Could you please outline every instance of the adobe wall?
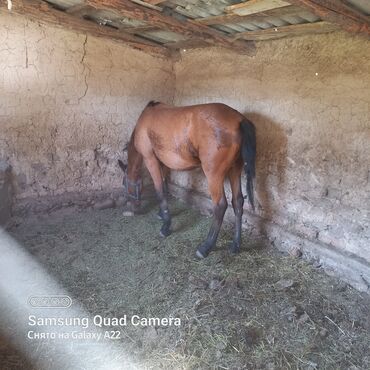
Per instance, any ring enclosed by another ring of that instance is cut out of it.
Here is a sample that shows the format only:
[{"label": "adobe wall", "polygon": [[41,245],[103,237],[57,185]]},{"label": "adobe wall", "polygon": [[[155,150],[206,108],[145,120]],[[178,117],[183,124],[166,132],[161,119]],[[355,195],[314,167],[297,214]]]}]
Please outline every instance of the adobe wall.
[{"label": "adobe wall", "polygon": [[85,35],[38,23],[19,16],[0,13],[0,157],[12,166],[17,200],[46,196],[54,196],[68,192],[86,192],[92,190],[108,190],[121,186],[121,174],[116,161],[122,156],[122,148],[127,141],[141,111],[151,99],[172,103],[174,92],[174,80],[172,61],[150,55],[130,48],[121,43]]}]

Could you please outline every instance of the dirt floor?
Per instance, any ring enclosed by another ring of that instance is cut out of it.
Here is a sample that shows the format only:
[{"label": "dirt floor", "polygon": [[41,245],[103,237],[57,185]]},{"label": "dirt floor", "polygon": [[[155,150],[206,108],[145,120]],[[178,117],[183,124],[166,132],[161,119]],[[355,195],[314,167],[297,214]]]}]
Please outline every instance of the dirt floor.
[{"label": "dirt floor", "polygon": [[[268,247],[264,240],[251,240],[244,234],[242,254],[235,257],[229,256],[226,248],[232,237],[231,226],[224,226],[216,249],[207,259],[200,261],[195,258],[194,252],[207,233],[210,220],[180,202],[172,200],[170,206],[173,216],[173,234],[165,240],[159,236],[160,221],[156,218],[157,206],[150,200],[142,215],[125,218],[120,209],[99,210],[71,208],[23,220],[12,228],[11,235],[28,250],[69,293],[75,302],[79,301],[89,314],[113,317],[138,315],[142,317],[177,317],[181,319],[181,326],[155,327],[136,327],[130,324],[119,328],[121,338],[115,341],[115,345],[125,350],[138,367],[152,369],[162,368],[179,369],[370,369],[370,297],[327,275],[320,268],[293,256],[282,254]],[[0,342],[0,369],[30,368],[15,350],[10,349],[4,338]],[[28,344],[34,356],[47,357],[48,353],[40,340]],[[110,368],[109,357],[104,359],[105,368],[98,359],[92,364],[86,361],[86,369]],[[59,364],[50,362],[47,368],[60,369]],[[119,368],[124,369],[129,367],[122,358]],[[82,351],[81,346],[76,346],[74,352]],[[92,340],[85,345],[94,345]],[[52,339],[47,345],[53,346]]]}]

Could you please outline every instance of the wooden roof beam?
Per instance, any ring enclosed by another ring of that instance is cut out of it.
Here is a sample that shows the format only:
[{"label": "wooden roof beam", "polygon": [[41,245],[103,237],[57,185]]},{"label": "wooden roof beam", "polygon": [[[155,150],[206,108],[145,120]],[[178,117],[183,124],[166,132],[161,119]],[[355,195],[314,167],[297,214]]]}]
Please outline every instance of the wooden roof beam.
[{"label": "wooden roof beam", "polygon": [[[93,22],[77,18],[65,13],[50,6],[45,2],[37,0],[28,0],[24,1],[15,1],[10,12],[16,14],[20,15],[42,22],[69,29],[86,34],[89,34],[98,37],[102,37],[112,39],[123,42],[131,47],[153,54],[158,54],[164,56],[170,56],[169,50],[153,42],[142,40],[139,38],[132,35],[124,34],[119,30],[99,25]],[[0,11],[8,12],[6,2],[0,2]]]},{"label": "wooden roof beam", "polygon": [[289,2],[307,9],[322,19],[336,24],[348,32],[360,34],[370,37],[370,20],[367,16],[346,4],[344,1],[336,0],[289,0]]},{"label": "wooden roof beam", "polygon": [[336,31],[340,28],[336,25],[328,22],[322,21],[321,22],[298,24],[278,27],[254,31],[249,31],[238,33],[234,38],[243,38],[249,40],[265,40],[273,38],[279,38],[291,36],[296,36],[310,34],[315,34],[328,33]]},{"label": "wooden roof beam", "polygon": [[237,14],[224,14],[216,16],[212,16],[204,18],[199,18],[195,20],[198,23],[206,25],[224,24],[228,24],[237,23],[245,21],[263,21],[267,17],[277,17],[292,16],[296,15],[303,9],[293,5],[280,8],[276,8],[254,14],[247,15],[241,16]]},{"label": "wooden roof beam", "polygon": [[86,0],[86,4],[98,9],[110,9],[125,17],[132,19],[140,20],[145,22],[149,25],[165,30],[180,34],[188,38],[202,39],[208,44],[227,48],[240,53],[251,55],[255,55],[255,46],[253,42],[241,41],[236,41],[220,32],[190,20],[181,21],[175,18],[163,14],[157,11],[137,5],[128,0]]},{"label": "wooden roof beam", "polygon": [[191,39],[189,40],[185,40],[174,42],[168,42],[164,44],[166,47],[177,50],[181,48],[184,52],[188,49],[190,49],[203,48],[208,46],[209,45],[202,40]]}]

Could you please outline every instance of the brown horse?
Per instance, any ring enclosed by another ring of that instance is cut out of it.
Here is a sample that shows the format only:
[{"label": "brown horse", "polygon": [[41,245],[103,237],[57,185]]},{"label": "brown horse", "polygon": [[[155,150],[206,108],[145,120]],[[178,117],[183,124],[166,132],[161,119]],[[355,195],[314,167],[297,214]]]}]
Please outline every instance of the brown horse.
[{"label": "brown horse", "polygon": [[232,204],[235,214],[235,232],[233,242],[230,248],[232,253],[238,253],[240,249],[241,237],[241,222],[243,210],[244,199],[241,188],[241,174],[244,166],[247,179],[246,188],[250,205],[254,211],[253,182],[255,175],[256,143],[255,128],[253,124],[241,114],[227,105],[216,103],[179,107],[169,106],[165,104],[151,101],[146,107],[140,116],[127,147],[128,153],[128,167],[119,161],[120,166],[124,172],[123,184],[132,210],[137,210],[140,205],[141,183],[141,170],[143,162],[151,175],[160,204],[159,216],[163,221],[161,235],[165,237],[170,234],[171,218],[168,210],[165,173],[166,168],[177,170],[187,170],[201,166],[208,181],[208,187],[213,203],[213,221],[206,240],[199,246],[196,253],[199,258],[205,258],[215,245],[227,206],[227,202],[224,190],[224,180],[228,176],[232,192]]}]

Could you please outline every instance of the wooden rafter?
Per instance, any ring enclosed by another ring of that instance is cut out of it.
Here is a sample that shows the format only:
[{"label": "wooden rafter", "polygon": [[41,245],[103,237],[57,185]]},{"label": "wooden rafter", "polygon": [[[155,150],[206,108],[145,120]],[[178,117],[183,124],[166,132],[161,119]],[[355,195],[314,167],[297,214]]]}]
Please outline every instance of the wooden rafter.
[{"label": "wooden rafter", "polygon": [[274,38],[278,38],[290,36],[296,36],[308,34],[316,34],[333,32],[338,30],[340,28],[338,26],[328,22],[322,21],[321,22],[298,24],[292,25],[260,30],[243,32],[237,34],[236,38],[243,38],[249,40],[265,40]]},{"label": "wooden rafter", "polygon": [[289,0],[289,2],[307,9],[322,19],[336,24],[346,31],[353,33],[362,34],[370,38],[370,19],[366,16],[348,5],[346,5],[344,1],[334,0]]},{"label": "wooden rafter", "polygon": [[190,20],[181,21],[168,15],[165,15],[155,10],[139,6],[128,0],[86,0],[87,4],[97,9],[110,9],[125,17],[143,21],[152,26],[165,30],[174,32],[182,35],[188,38],[202,39],[208,44],[217,46],[221,46],[238,52],[251,55],[255,55],[255,46],[253,42],[239,41],[234,42],[232,38],[226,36],[220,32]]},{"label": "wooden rafter", "polygon": [[201,24],[208,25],[235,23],[246,21],[263,21],[267,17],[278,17],[293,16],[298,14],[302,9],[294,5],[290,5],[282,8],[277,8],[255,14],[241,16],[237,14],[224,14],[216,16],[212,16],[204,18],[200,18],[196,19],[196,22]]},{"label": "wooden rafter", "polygon": [[[13,1],[11,13],[19,14],[38,21],[69,29],[98,37],[103,37],[120,41],[136,49],[139,49],[154,54],[158,54],[166,56],[170,55],[169,51],[165,48],[152,42],[127,34],[115,29],[99,25],[95,23],[82,19],[77,18],[62,11],[56,10],[43,1],[33,0]],[[9,12],[4,2],[0,2],[0,11]]]}]

